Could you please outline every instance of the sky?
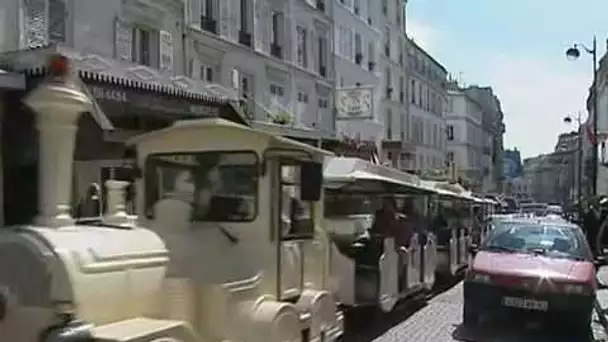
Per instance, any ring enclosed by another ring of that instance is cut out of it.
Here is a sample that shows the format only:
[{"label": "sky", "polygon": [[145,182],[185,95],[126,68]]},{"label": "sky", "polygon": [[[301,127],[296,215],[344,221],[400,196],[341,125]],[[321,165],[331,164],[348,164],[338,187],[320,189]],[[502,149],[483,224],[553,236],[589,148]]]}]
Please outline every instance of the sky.
[{"label": "sky", "polygon": [[504,139],[505,148],[517,147],[524,158],[553,151],[559,133],[576,129],[576,124],[565,124],[563,118],[581,112],[586,119],[585,99],[592,80],[592,56],[583,52],[578,60],[570,61],[565,56],[565,50],[575,42],[591,46],[594,33],[598,38],[598,59],[605,53],[608,34],[608,0],[580,0],[576,1],[556,0],[409,0],[407,6],[407,30],[411,37],[441,63],[451,74],[465,85],[491,85],[501,101],[505,117],[506,131]]}]

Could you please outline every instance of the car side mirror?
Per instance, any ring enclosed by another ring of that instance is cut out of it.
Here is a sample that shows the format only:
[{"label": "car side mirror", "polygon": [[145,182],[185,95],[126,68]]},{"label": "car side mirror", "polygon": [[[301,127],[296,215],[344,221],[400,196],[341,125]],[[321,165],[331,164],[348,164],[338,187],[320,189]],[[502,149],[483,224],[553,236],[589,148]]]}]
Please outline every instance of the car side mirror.
[{"label": "car side mirror", "polygon": [[323,164],[315,162],[303,162],[300,167],[300,198],[302,201],[311,202],[318,201],[321,199],[323,180]]},{"label": "car side mirror", "polygon": [[479,246],[476,244],[471,244],[468,249],[468,251],[471,255],[475,256],[477,253],[479,249]]}]

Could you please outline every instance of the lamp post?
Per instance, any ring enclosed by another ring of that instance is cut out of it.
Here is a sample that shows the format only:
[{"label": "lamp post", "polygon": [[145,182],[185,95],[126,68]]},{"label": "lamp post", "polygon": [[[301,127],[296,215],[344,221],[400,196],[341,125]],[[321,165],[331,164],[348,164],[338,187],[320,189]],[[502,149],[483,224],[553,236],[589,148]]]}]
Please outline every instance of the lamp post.
[{"label": "lamp post", "polygon": [[577,148],[576,153],[575,164],[577,167],[576,178],[577,200],[580,204],[582,197],[582,174],[583,170],[582,155],[582,123],[581,112],[580,111],[575,115],[577,116],[571,115],[564,117],[563,121],[569,124],[576,120],[577,126]]},{"label": "lamp post", "polygon": [[598,83],[597,74],[597,40],[595,34],[593,37],[592,47],[589,48],[583,44],[575,44],[566,50],[566,55],[568,59],[575,60],[579,58],[581,54],[581,48],[587,53],[592,55],[593,69],[593,83],[591,93],[593,109],[591,114],[593,121],[593,137],[592,146],[593,144],[592,157],[593,166],[592,169],[592,189],[591,194],[595,196],[597,191],[597,176],[598,160],[597,127],[598,117],[597,113],[598,109],[598,91],[597,87]]}]

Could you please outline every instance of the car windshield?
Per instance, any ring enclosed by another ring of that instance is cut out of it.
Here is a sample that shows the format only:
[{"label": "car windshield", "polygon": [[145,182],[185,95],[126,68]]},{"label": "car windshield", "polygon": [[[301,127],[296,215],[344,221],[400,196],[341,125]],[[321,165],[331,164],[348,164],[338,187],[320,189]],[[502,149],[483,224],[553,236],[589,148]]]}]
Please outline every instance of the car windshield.
[{"label": "car windshield", "polygon": [[582,260],[587,256],[584,239],[576,227],[565,225],[553,225],[546,222],[526,222],[504,221],[495,223],[495,228],[485,241],[481,248],[483,250],[501,252],[537,254],[552,257],[560,257],[578,260]]}]

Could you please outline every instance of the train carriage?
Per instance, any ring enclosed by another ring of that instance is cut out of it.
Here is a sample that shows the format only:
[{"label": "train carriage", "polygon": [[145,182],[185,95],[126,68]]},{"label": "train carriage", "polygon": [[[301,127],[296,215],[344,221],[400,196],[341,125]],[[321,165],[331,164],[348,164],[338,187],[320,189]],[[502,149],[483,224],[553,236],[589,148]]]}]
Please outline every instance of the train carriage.
[{"label": "train carriage", "polygon": [[421,207],[426,208],[425,197],[429,196],[433,191],[422,186],[418,177],[381,165],[374,164],[357,158],[334,157],[326,162],[324,175],[325,199],[325,225],[334,243],[331,256],[332,276],[337,297],[342,305],[349,308],[377,306],[385,312],[391,311],[399,300],[419,294],[425,294],[434,282],[435,256],[435,241],[434,236],[426,234],[421,238],[421,232],[413,230],[398,222],[389,222],[379,223],[377,211],[388,197],[394,199],[393,206],[404,200],[413,200],[422,203]]},{"label": "train carriage", "polygon": [[435,194],[432,198],[432,203],[434,218],[432,227],[437,237],[437,252],[436,275],[440,282],[455,276],[468,265],[469,257],[468,248],[471,243],[471,235],[473,228],[472,206],[476,200],[463,187],[457,184],[447,182],[431,181],[426,180],[422,182],[426,188],[433,189]]}]

